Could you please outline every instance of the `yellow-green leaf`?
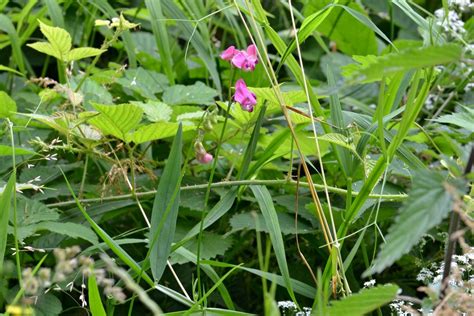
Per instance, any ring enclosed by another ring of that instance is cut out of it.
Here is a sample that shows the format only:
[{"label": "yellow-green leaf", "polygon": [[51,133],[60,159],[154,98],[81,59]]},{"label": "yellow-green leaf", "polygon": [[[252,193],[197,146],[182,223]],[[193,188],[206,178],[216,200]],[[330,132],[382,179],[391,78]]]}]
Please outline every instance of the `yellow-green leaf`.
[{"label": "yellow-green leaf", "polygon": [[79,48],[76,48],[69,51],[66,57],[66,61],[71,62],[69,61],[79,60],[84,58],[96,56],[101,54],[106,51],[106,50],[89,47],[83,47]]},{"label": "yellow-green leaf", "polygon": [[129,137],[126,135],[132,130],[136,128],[142,119],[143,112],[141,108],[135,105],[130,104],[108,105],[99,104],[90,102],[96,110],[98,110],[100,114],[90,119],[89,122],[101,130],[104,135],[112,135],[122,140],[127,141]]},{"label": "yellow-green leaf", "polygon": [[[177,134],[179,124],[172,122],[159,122],[143,126],[136,130],[134,133],[127,135],[126,141],[131,142],[138,144],[154,140],[161,139],[173,136]],[[183,126],[183,132],[196,128],[193,126],[185,125],[187,126]]]},{"label": "yellow-green leaf", "polygon": [[12,112],[16,112],[17,110],[16,102],[5,92],[4,91],[0,91],[0,118],[10,117],[12,116]]},{"label": "yellow-green leaf", "polygon": [[39,21],[40,29],[43,34],[54,49],[57,55],[59,55],[61,60],[66,61],[66,57],[69,51],[71,50],[72,42],[70,34],[65,30],[61,28],[49,26]]}]

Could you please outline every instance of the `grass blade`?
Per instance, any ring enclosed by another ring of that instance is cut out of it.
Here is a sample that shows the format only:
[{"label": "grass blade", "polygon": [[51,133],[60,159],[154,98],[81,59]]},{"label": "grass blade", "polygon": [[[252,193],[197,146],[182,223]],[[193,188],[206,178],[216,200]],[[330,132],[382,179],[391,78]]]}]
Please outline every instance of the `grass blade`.
[{"label": "grass blade", "polygon": [[62,170],[61,170],[67,186],[79,209],[91,227],[102,240],[109,246],[113,253],[117,255],[124,263],[136,273],[142,277],[150,286],[154,287],[155,285],[152,279],[147,275],[136,261],[118,244],[92,219],[83,207],[74,192],[66,176]]},{"label": "grass blade", "polygon": [[161,64],[164,69],[164,71],[168,78],[170,84],[175,84],[175,78],[173,70],[173,60],[171,54],[171,50],[168,37],[168,34],[166,30],[166,23],[163,15],[160,1],[146,0],[145,1],[146,6],[150,13],[150,20],[152,28],[152,31],[155,37],[159,52],[161,60]]},{"label": "grass blade", "polygon": [[106,313],[102,303],[99,290],[96,279],[95,275],[92,271],[88,277],[88,297],[89,301],[90,309],[92,316],[106,316]]},{"label": "grass blade", "polygon": [[285,282],[285,285],[290,296],[296,304],[296,298],[294,294],[289,273],[285,252],[285,248],[279,223],[275,208],[270,194],[268,190],[265,186],[260,186],[252,185],[250,187],[257,200],[265,220],[265,222],[269,230],[270,237],[277,260],[279,268]]},{"label": "grass blade", "polygon": [[169,254],[171,250],[171,246],[174,237],[179,206],[180,194],[181,173],[182,153],[182,126],[180,125],[176,136],[171,147],[169,156],[158,186],[153,206],[152,212],[150,234],[150,263],[153,276],[157,282],[159,281],[166,267]]},{"label": "grass blade", "polygon": [[0,274],[3,270],[4,258],[5,254],[7,241],[8,231],[8,224],[10,217],[10,212],[12,197],[15,190],[16,178],[15,172],[10,177],[8,182],[5,187],[2,194],[0,196]]}]

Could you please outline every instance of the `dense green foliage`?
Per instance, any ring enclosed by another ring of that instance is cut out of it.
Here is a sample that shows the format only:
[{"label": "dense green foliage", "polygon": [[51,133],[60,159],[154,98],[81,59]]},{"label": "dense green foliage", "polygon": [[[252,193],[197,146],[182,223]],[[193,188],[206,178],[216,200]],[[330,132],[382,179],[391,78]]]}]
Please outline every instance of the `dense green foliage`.
[{"label": "dense green foliage", "polygon": [[467,1],[349,0],[294,1],[236,0],[55,1],[15,0],[0,2],[0,312],[11,315],[159,315],[246,315],[250,313],[272,315],[376,315],[403,314],[406,307],[423,314],[474,313],[472,271],[474,260],[472,179],[474,120],[473,62],[474,58],[474,6]]}]

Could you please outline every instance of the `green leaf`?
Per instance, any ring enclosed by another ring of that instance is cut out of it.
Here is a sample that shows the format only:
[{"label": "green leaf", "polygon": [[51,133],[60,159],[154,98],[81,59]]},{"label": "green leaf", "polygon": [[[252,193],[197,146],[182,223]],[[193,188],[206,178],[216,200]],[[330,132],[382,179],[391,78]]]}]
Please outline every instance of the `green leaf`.
[{"label": "green leaf", "polygon": [[[358,55],[377,54],[377,44],[374,31],[367,27],[342,7],[337,6],[326,11],[330,13],[322,22],[318,28],[318,31],[327,36],[336,43],[339,50],[348,55]],[[363,9],[358,3],[351,1],[346,6],[346,7],[359,14],[366,17],[366,14]],[[316,10],[322,9],[327,5],[332,3],[335,1],[329,0],[311,2],[311,6]]]},{"label": "green leaf", "polygon": [[41,202],[21,196],[17,197],[17,222],[19,226],[26,226],[38,223],[42,221],[56,221],[60,218],[60,214],[54,209],[49,208]]},{"label": "green leaf", "polygon": [[[125,140],[137,144],[143,143],[149,141],[170,137],[176,135],[179,127],[179,123],[171,122],[159,122],[139,127],[133,134],[128,134]],[[187,125],[182,127],[182,131],[188,131],[193,129],[196,127]]]},{"label": "green leaf", "polygon": [[293,301],[296,302],[296,298],[294,294],[289,273],[285,252],[285,248],[282,236],[282,234],[276,211],[269,191],[265,186],[252,185],[250,187],[259,205],[261,211],[265,220],[266,225],[269,229],[269,233],[272,244],[281,274],[284,279],[287,290]]},{"label": "green leaf", "polygon": [[19,240],[23,240],[28,237],[34,235],[36,232],[45,230],[73,238],[80,238],[88,241],[93,244],[98,243],[98,239],[95,233],[88,227],[81,224],[74,223],[68,222],[46,221],[42,221],[38,223],[25,226],[18,227],[17,232],[17,237]]},{"label": "green leaf", "polygon": [[27,149],[17,147],[13,148],[10,146],[4,145],[0,145],[0,156],[11,156],[13,153],[14,151],[15,155],[16,156],[33,155],[37,154],[35,152]]},{"label": "green leaf", "polygon": [[84,58],[96,56],[101,54],[105,52],[106,50],[89,47],[79,47],[81,48],[76,48],[69,51],[65,57],[65,61],[69,62],[72,61],[79,60]]},{"label": "green leaf", "polygon": [[52,56],[63,61],[67,61],[68,54],[71,49],[72,43],[71,37],[67,31],[61,28],[49,26],[39,21],[40,29],[43,34],[47,39],[49,43],[35,42],[37,43],[29,44],[27,45],[39,51]]},{"label": "green leaf", "polygon": [[[229,222],[232,227],[232,232],[247,229],[256,230],[256,220],[260,221],[259,222],[259,231],[269,233],[270,231],[266,224],[262,215],[260,214],[256,214],[256,217],[249,213],[242,213],[233,215]],[[301,221],[298,222],[298,230],[296,233],[295,226],[295,217],[285,213],[277,213],[278,219],[282,233],[286,235],[291,234],[302,234],[313,233],[314,231],[311,226]]]},{"label": "green leaf", "polygon": [[[223,255],[232,245],[232,238],[209,232],[203,232],[201,245],[200,260],[202,260],[214,258],[219,255]],[[172,253],[170,259],[172,263],[184,264],[190,261],[189,259],[176,253]],[[190,251],[195,254],[197,253],[198,239],[193,239],[186,243],[186,248]],[[180,227],[178,225],[177,229],[178,231]]]},{"label": "green leaf", "polygon": [[119,78],[117,81],[124,89],[128,93],[133,94],[133,92],[145,98],[155,100],[156,96],[155,94],[163,92],[169,83],[167,77],[164,75],[151,70],[147,70],[143,68],[139,67],[140,68],[125,70],[123,78]]},{"label": "green leaf", "polygon": [[92,316],[106,316],[106,313],[101,300],[101,296],[99,290],[96,279],[95,275],[92,271],[88,277],[88,297],[89,301],[90,309]]},{"label": "green leaf", "polygon": [[464,128],[470,131],[470,132],[474,132],[474,109],[471,109],[467,107],[463,106],[464,111],[459,112],[445,115],[433,120],[440,123],[446,123],[455,125],[459,127]]},{"label": "green leaf", "polygon": [[0,196],[0,272],[3,271],[4,258],[6,249],[7,239],[8,234],[7,230],[8,224],[10,217],[11,201],[15,191],[16,178],[15,173],[12,173],[6,186]]},{"label": "green leaf", "polygon": [[131,101],[130,103],[138,106],[142,109],[145,114],[147,119],[152,122],[166,122],[170,121],[171,117],[173,111],[170,106],[162,102],[157,101],[153,101],[149,100],[151,101],[145,102]]},{"label": "green leaf", "polygon": [[13,114],[10,112],[16,112],[17,110],[16,102],[4,91],[0,91],[0,118],[11,117]]},{"label": "green leaf", "polygon": [[170,252],[172,243],[174,238],[179,206],[181,175],[182,151],[182,129],[180,124],[175,138],[171,147],[167,162],[163,171],[156,193],[152,211],[149,248],[150,248],[150,264],[153,276],[155,281],[159,281],[165,269]]},{"label": "green leaf", "polygon": [[174,85],[166,88],[163,94],[163,101],[169,105],[190,104],[204,104],[209,105],[214,104],[214,99],[217,95],[217,91],[207,86],[203,83],[198,81],[193,85],[186,86],[182,85]]},{"label": "green leaf", "polygon": [[420,48],[411,48],[400,52],[396,52],[377,57],[372,55],[364,56],[353,56],[353,59],[360,64],[351,64],[344,66],[342,74],[350,79],[367,83],[379,80],[383,77],[387,77],[393,75],[398,72],[405,72],[412,69],[416,69],[454,62],[460,59],[462,54],[462,47],[456,44],[448,44],[441,46],[432,46]]},{"label": "green leaf", "polygon": [[3,65],[0,65],[0,71],[5,71],[14,73],[21,76],[23,76],[25,75],[20,72],[19,72],[14,69],[7,67]]},{"label": "green leaf", "polygon": [[427,170],[421,170],[413,173],[413,183],[408,198],[401,209],[399,214],[386,237],[386,243],[381,245],[381,249],[374,263],[363,275],[365,276],[380,272],[391,265],[404,254],[408,252],[420,239],[426,232],[438,224],[448,215],[452,208],[453,198],[453,194],[457,194],[456,189],[452,184],[448,184],[446,180],[446,176],[438,172]]},{"label": "green leaf", "polygon": [[63,60],[63,57],[50,43],[46,42],[37,42],[29,44],[26,45],[40,52],[54,57],[60,60]]},{"label": "green leaf", "polygon": [[127,140],[127,134],[133,129],[137,127],[141,120],[143,112],[138,106],[130,104],[108,105],[104,105],[91,102],[95,109],[99,111],[99,115],[90,119],[89,122],[101,130],[106,135],[112,135],[122,140]]},{"label": "green leaf", "polygon": [[[231,208],[237,196],[237,188],[233,188],[227,192],[220,200],[207,214],[204,219],[202,229],[204,230],[211,225],[228,212]],[[201,224],[198,223],[187,233],[184,239],[189,239],[195,236],[199,233]]]},{"label": "green leaf", "polygon": [[60,315],[63,310],[61,300],[58,299],[53,293],[49,292],[44,295],[40,295],[34,306],[35,308],[35,316],[53,316]]},{"label": "green leaf", "polygon": [[316,311],[315,315],[320,316],[363,316],[392,301],[396,296],[399,289],[396,285],[383,285],[368,289],[364,289],[357,293],[349,296],[338,301],[332,301],[332,305],[324,311],[324,314]]}]

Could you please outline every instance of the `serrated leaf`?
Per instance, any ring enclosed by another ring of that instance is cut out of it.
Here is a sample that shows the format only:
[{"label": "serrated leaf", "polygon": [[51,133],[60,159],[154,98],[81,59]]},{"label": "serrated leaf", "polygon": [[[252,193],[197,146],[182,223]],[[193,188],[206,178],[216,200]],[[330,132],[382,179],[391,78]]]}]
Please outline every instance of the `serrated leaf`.
[{"label": "serrated leaf", "polygon": [[40,29],[43,34],[51,45],[55,53],[58,57],[57,58],[64,61],[67,61],[66,57],[69,51],[71,50],[72,42],[70,34],[65,30],[61,28],[49,26],[39,21]]},{"label": "serrated leaf", "polygon": [[446,182],[446,176],[438,172],[427,170],[421,170],[413,173],[413,183],[408,198],[401,209],[399,214],[394,223],[390,228],[385,243],[381,245],[381,249],[371,268],[364,272],[364,276],[380,272],[392,264],[415,245],[426,232],[440,223],[448,215],[452,208],[453,194],[456,190],[454,186]]},{"label": "serrated leaf", "polygon": [[46,42],[37,42],[29,44],[26,45],[40,52],[54,57],[60,60],[62,60],[62,56],[61,55],[50,43]]},{"label": "serrated leaf", "polygon": [[152,122],[167,122],[171,119],[171,115],[173,111],[170,106],[162,102],[156,101],[149,101],[145,103],[136,101],[131,101],[131,103],[138,106],[142,109],[145,114],[147,119]]},{"label": "serrated leaf", "polygon": [[59,219],[60,215],[56,210],[49,208],[41,202],[21,196],[17,200],[17,222],[19,226],[26,226],[38,223],[42,221],[55,221]]},{"label": "serrated leaf", "polygon": [[364,289],[357,293],[349,296],[338,301],[332,301],[332,305],[322,313],[316,311],[313,315],[322,316],[361,316],[366,315],[376,309],[392,301],[396,296],[399,288],[395,285],[383,285],[368,289]]},{"label": "serrated leaf", "polygon": [[106,135],[112,135],[122,140],[127,141],[127,134],[133,129],[137,127],[141,120],[143,113],[140,107],[130,104],[108,105],[104,105],[91,102],[95,109],[99,111],[99,115],[88,120],[90,123],[98,128]]},{"label": "serrated leaf", "polygon": [[[128,134],[125,140],[136,144],[140,144],[145,142],[154,140],[161,139],[173,136],[177,134],[179,123],[169,122],[159,122],[140,127],[136,131],[131,134]],[[181,130],[186,131],[191,130],[195,128],[194,126],[183,126]]]},{"label": "serrated leaf", "polygon": [[[201,245],[200,260],[204,260],[214,258],[219,255],[224,255],[225,251],[231,247],[232,243],[232,238],[223,236],[213,233],[207,232],[203,232]],[[172,263],[184,264],[190,261],[189,259],[176,253],[172,253],[170,259]],[[186,248],[190,251],[196,254],[197,252],[198,239],[196,238],[186,243]]]},{"label": "serrated leaf", "polygon": [[182,85],[174,85],[170,87],[166,88],[163,94],[163,101],[169,105],[190,104],[205,104],[207,105],[214,104],[214,99],[217,95],[217,91],[207,86],[201,82],[197,82],[193,85],[186,86]]},{"label": "serrated leaf", "polygon": [[106,50],[94,48],[92,47],[79,47],[81,48],[76,48],[69,51],[65,57],[65,61],[69,62],[72,61],[79,60],[84,58],[96,56],[101,54],[105,52]]},{"label": "serrated leaf", "polygon": [[412,69],[416,69],[454,62],[460,60],[462,53],[462,47],[456,44],[448,44],[441,46],[432,46],[420,48],[411,48],[400,52],[396,52],[376,57],[372,55],[364,56],[353,56],[354,60],[360,64],[350,64],[343,67],[342,73],[344,76],[357,81],[361,81],[366,83],[380,80],[383,76],[387,77],[399,72],[405,72]]},{"label": "serrated leaf", "polygon": [[464,128],[470,131],[470,132],[474,132],[474,109],[471,109],[463,106],[464,111],[461,112],[444,115],[436,119],[433,120],[440,123],[446,123],[455,125],[459,127]]},{"label": "serrated leaf", "polygon": [[17,232],[17,237],[19,240],[23,240],[39,231],[45,230],[59,234],[68,236],[72,238],[80,238],[88,241],[93,244],[98,243],[98,239],[95,233],[88,227],[81,224],[66,222],[66,223],[54,221],[41,221],[41,222],[25,226],[18,227]]},{"label": "serrated leaf", "polygon": [[11,112],[16,112],[17,110],[16,102],[4,91],[0,91],[0,118],[10,117],[14,114]]},{"label": "serrated leaf", "polygon": [[171,245],[174,238],[180,198],[181,171],[182,155],[182,130],[180,125],[171,147],[167,162],[163,171],[156,193],[152,211],[149,246],[150,248],[150,265],[155,281],[159,281],[165,269],[166,265],[171,249]]}]

